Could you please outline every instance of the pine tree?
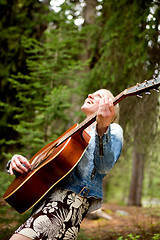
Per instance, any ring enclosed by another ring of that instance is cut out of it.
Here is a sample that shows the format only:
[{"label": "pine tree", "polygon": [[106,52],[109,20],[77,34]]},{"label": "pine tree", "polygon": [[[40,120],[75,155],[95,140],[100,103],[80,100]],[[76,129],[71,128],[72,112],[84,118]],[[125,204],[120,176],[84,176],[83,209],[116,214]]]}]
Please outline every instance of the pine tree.
[{"label": "pine tree", "polygon": [[[1,147],[1,153],[4,152],[14,151],[16,147],[14,143],[18,136],[17,132],[15,130],[12,126],[12,124],[18,124],[18,119],[13,118],[17,113],[17,108],[20,104],[16,97],[17,93],[16,89],[12,87],[11,81],[9,79],[12,75],[17,73],[24,74],[28,74],[28,69],[26,65],[26,60],[27,56],[21,41],[23,37],[33,37],[36,39],[40,39],[44,31],[47,27],[49,18],[46,14],[49,10],[46,4],[42,2],[30,0],[25,0],[21,1],[17,0],[15,1],[0,1],[0,18],[1,22],[0,29],[1,29],[0,34],[0,63],[0,73],[1,71],[0,78],[0,102],[1,110],[0,108],[1,118],[0,122],[1,132],[1,139],[0,143]],[[0,161],[4,162],[4,156],[1,154]]]}]

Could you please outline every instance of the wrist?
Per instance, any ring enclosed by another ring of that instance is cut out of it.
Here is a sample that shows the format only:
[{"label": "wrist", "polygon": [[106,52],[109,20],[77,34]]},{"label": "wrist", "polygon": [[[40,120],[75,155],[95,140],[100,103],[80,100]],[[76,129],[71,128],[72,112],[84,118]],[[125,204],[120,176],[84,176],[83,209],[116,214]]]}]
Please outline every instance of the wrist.
[{"label": "wrist", "polygon": [[100,127],[97,123],[96,128],[97,132],[100,137],[102,137],[104,133],[106,133],[109,126],[104,127]]},{"label": "wrist", "polygon": [[9,160],[6,166],[6,171],[9,175],[10,174],[9,167],[10,169],[11,160]]}]

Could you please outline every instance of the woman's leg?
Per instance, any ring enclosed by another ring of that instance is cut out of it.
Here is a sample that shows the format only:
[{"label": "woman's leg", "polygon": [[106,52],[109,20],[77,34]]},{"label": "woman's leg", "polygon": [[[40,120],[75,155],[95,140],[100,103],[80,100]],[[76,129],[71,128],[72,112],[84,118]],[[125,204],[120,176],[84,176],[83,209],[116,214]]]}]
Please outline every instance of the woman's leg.
[{"label": "woman's leg", "polygon": [[[62,190],[57,190],[48,197],[46,201],[42,204],[40,208],[36,209],[29,219],[16,230],[14,236],[9,240],[27,240],[32,239],[36,240],[41,239],[45,240],[50,239],[55,239],[59,240],[66,239],[74,240],[77,239],[78,234],[80,227],[81,222],[86,214],[90,205],[90,200],[82,197],[70,191]],[[23,234],[23,238],[21,237]]]},{"label": "woman's leg", "polygon": [[9,239],[12,240],[29,240],[32,239],[25,236],[18,234],[13,234],[11,238]]}]

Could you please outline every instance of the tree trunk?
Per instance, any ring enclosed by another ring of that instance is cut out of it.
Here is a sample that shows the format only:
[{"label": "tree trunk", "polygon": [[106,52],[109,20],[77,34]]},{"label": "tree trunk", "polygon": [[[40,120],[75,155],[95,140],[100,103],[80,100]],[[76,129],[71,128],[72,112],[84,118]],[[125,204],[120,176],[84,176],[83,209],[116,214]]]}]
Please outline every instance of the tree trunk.
[{"label": "tree trunk", "polygon": [[128,203],[129,206],[133,205],[136,206],[141,206],[142,189],[144,173],[145,157],[145,153],[144,153],[137,151],[137,149],[134,145],[133,152],[133,158],[132,175],[130,187]]}]

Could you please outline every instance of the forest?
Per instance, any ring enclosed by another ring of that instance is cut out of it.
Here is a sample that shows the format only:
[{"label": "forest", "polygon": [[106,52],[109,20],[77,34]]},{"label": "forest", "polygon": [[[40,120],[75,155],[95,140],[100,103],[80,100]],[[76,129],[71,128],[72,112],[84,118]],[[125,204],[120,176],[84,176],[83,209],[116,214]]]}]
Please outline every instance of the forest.
[{"label": "forest", "polygon": [[[99,89],[109,89],[115,97],[127,90],[135,90],[137,83],[146,87],[145,81],[159,79],[160,63],[160,0],[51,0],[0,0],[0,117],[0,211],[0,239],[7,240],[16,228],[26,219],[30,212],[20,215],[4,201],[3,196],[7,188],[15,177],[6,173],[6,164],[14,154],[20,154],[29,159],[47,144],[55,140],[76,123],[82,122],[85,117],[81,111],[81,107],[87,95]],[[116,165],[107,176],[104,181],[104,211],[111,216],[112,220],[106,219],[90,220],[86,219],[78,238],[82,240],[102,239],[160,239],[160,194],[159,190],[160,184],[159,174],[160,168],[160,146],[159,142],[160,130],[160,97],[157,87],[138,93],[133,96],[127,95],[119,102],[120,109],[119,124],[123,127],[124,140],[122,153]],[[135,219],[138,214],[142,214],[140,222],[134,220],[134,224],[126,230],[126,216],[118,216],[121,223],[121,230],[116,227],[116,220],[112,223],[115,211],[119,209],[123,210],[124,215],[127,211],[135,211]],[[94,227],[98,229],[103,228],[105,235],[99,230],[92,232]],[[148,221],[145,225],[146,216],[153,216]],[[111,231],[104,228],[111,225],[113,226]]]}]

